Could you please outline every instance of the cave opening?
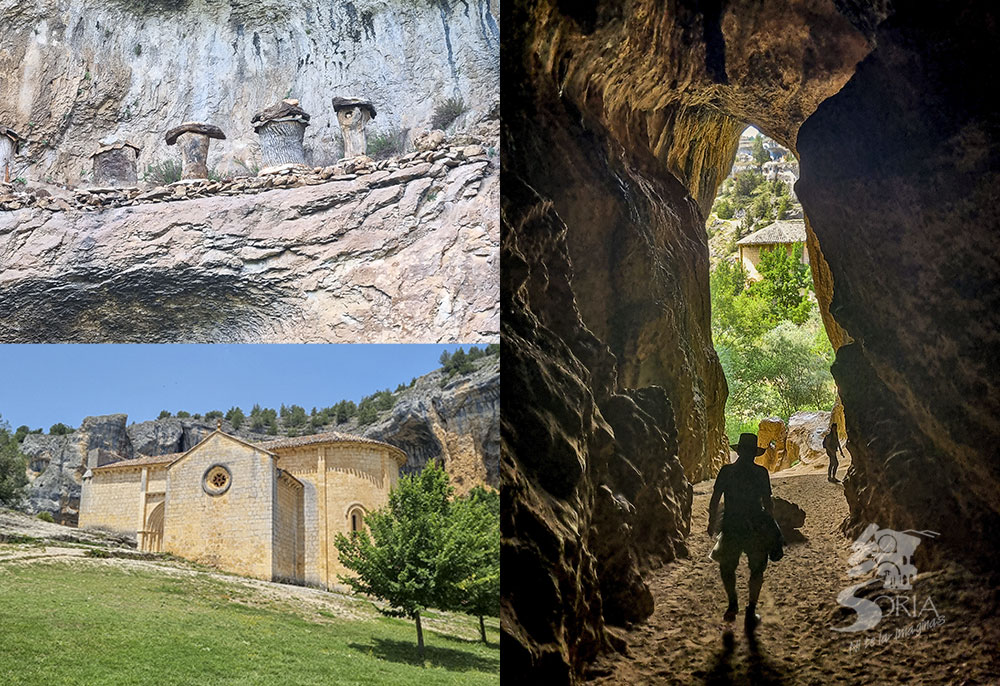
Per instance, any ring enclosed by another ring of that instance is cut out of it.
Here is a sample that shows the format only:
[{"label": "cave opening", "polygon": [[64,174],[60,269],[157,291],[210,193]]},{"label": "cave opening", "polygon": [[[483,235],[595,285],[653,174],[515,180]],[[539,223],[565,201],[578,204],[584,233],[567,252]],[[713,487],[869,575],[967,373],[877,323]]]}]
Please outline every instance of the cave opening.
[{"label": "cave opening", "polygon": [[[712,340],[729,389],[725,406],[725,433],[729,444],[736,444],[741,433],[755,433],[766,452],[756,461],[775,473],[795,468],[796,473],[817,473],[829,463],[822,443],[835,424],[839,444],[847,438],[834,380],[830,372],[835,353],[823,322],[810,263],[804,210],[793,188],[800,175],[799,162],[793,152],[748,123],[741,132],[729,172],[720,183],[705,220],[709,254],[709,281]],[[841,476],[850,463],[847,459],[839,465]]]}]

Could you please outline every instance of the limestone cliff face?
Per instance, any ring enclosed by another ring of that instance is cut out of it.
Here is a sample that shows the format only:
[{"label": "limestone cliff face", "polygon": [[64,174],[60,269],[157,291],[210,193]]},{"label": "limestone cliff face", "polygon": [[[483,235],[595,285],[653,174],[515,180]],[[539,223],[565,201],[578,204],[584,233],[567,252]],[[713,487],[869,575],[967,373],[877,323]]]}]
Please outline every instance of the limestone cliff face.
[{"label": "limestone cliff face", "polygon": [[403,392],[392,409],[376,422],[363,430],[363,435],[396,445],[405,451],[409,459],[402,471],[417,472],[429,462],[440,461],[449,474],[457,491],[463,493],[477,485],[487,484],[495,488],[499,486],[500,362],[498,358],[486,358],[473,373],[448,379],[439,371],[419,378],[413,387]]},{"label": "limestone cliff face", "polygon": [[185,199],[166,190],[172,201],[133,204],[98,211],[26,209],[0,213],[0,338],[5,342],[418,342],[495,340],[498,332],[499,166],[483,156],[449,165],[415,161],[396,171],[382,170],[342,181],[315,179],[302,187]]},{"label": "limestone cliff face", "polygon": [[0,17],[4,38],[0,51],[0,125],[10,126],[30,139],[14,175],[75,185],[89,177],[90,159],[100,139],[113,136],[140,146],[139,168],[178,154],[163,144],[164,132],[183,121],[202,120],[221,126],[228,138],[213,145],[208,166],[260,165],[259,145],[250,123],[254,113],[286,96],[297,98],[312,117],[304,142],[309,163],[320,166],[339,156],[343,147],[331,100],[332,96],[359,96],[372,100],[379,114],[369,127],[372,132],[426,127],[437,103],[458,96],[471,108],[463,120],[475,121],[499,100],[499,2],[495,0],[409,2],[405,0],[50,0],[0,0]]},{"label": "limestone cliff face", "polygon": [[[495,355],[474,362],[475,371],[448,379],[440,369],[416,379],[412,386],[398,392],[395,405],[370,424],[360,427],[354,419],[339,425],[332,424],[317,430],[332,430],[372,437],[399,446],[409,455],[403,471],[416,472],[429,462],[440,461],[448,472],[457,491],[465,492],[477,485],[499,486],[500,361]],[[29,488],[25,509],[33,514],[43,511],[51,512],[61,523],[76,525],[82,479],[85,469],[141,455],[161,455],[188,451],[216,428],[216,421],[173,417],[129,424],[125,413],[85,418],[78,430],[65,436],[27,435],[20,448],[28,458]],[[224,420],[222,430],[253,442],[272,440],[276,436],[253,432],[248,421],[237,430]]]},{"label": "limestone cliff face", "polygon": [[87,468],[134,457],[134,450],[126,428],[126,414],[111,415],[85,418],[78,431],[62,436],[28,434],[23,441],[21,449],[28,459],[29,488],[26,509],[32,513],[44,511],[52,513],[60,523],[74,525],[78,514],[82,477]]}]

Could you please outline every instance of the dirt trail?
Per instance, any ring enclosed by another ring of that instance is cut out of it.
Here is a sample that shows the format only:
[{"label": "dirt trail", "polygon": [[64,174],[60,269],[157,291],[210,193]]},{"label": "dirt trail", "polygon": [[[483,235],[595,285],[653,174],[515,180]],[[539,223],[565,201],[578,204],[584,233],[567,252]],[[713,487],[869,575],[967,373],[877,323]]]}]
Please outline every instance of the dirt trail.
[{"label": "dirt trail", "polygon": [[[772,476],[773,493],[800,505],[808,513],[802,531],[807,541],[787,547],[784,559],[768,566],[758,612],[764,620],[751,641],[742,628],[742,612],[729,637],[723,631],[722,614],[727,606],[716,563],[707,558],[712,542],[705,532],[712,481],[695,485],[689,556],[651,573],[650,583],[657,607],[648,621],[623,634],[628,646],[628,656],[614,655],[595,664],[589,674],[594,684],[843,684],[1000,684],[1000,630],[998,594],[982,580],[956,565],[921,572],[907,596],[916,594],[922,607],[928,595],[945,623],[913,636],[896,637],[895,631],[935,617],[929,610],[917,617],[885,615],[875,629],[857,633],[837,633],[829,627],[850,625],[856,615],[836,604],[837,593],[859,581],[848,576],[850,541],[838,530],[848,511],[841,486],[827,482],[825,475],[802,474],[791,476]],[[737,576],[741,611],[745,606],[748,574],[744,557]]]}]

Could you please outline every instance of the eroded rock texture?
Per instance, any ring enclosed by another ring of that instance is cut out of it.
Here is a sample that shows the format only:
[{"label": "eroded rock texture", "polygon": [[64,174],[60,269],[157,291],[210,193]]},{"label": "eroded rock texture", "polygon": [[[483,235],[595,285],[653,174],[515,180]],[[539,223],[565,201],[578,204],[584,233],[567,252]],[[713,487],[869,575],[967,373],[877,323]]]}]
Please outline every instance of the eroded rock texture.
[{"label": "eroded rock texture", "polygon": [[424,164],[394,173],[384,172],[286,190],[137,205],[91,212],[26,209],[0,214],[0,340],[10,342],[419,342],[495,340],[498,330],[499,168],[484,158],[451,167]]},{"label": "eroded rock texture", "polygon": [[309,165],[327,165],[342,154],[341,133],[331,101],[332,96],[360,96],[371,99],[379,112],[368,133],[426,128],[436,105],[451,97],[460,97],[471,110],[462,118],[475,121],[499,100],[499,3],[495,0],[412,2],[397,0],[232,0],[0,0],[0,18],[4,39],[0,54],[0,126],[10,126],[31,139],[13,175],[76,185],[88,179],[89,160],[100,139],[113,136],[140,146],[139,169],[179,155],[163,144],[163,133],[180,123],[193,120],[217,123],[228,137],[211,147],[208,168],[235,169],[261,164],[259,144],[250,122],[254,113],[287,95],[298,99],[312,117],[304,142]]},{"label": "eroded rock texture", "polygon": [[839,348],[833,371],[842,395],[853,462],[846,484],[854,529],[873,521],[896,528],[930,529],[945,532],[933,546],[965,559],[995,560],[995,533],[1000,525],[1000,390],[994,380],[1000,359],[1000,248],[997,244],[1000,116],[982,96],[981,85],[991,82],[998,55],[997,9],[990,3],[971,2],[932,7],[918,2],[900,9],[877,28],[875,50],[860,64],[853,79],[803,124],[798,140],[802,174],[797,190],[833,275],[832,316],[854,341]]},{"label": "eroded rock texture", "polygon": [[647,1],[625,3],[514,3],[508,23],[514,35],[503,54],[506,171],[502,204],[503,327],[508,383],[504,384],[501,472],[504,484],[504,568],[503,615],[505,675],[573,682],[588,659],[615,640],[605,626],[641,620],[652,610],[652,598],[641,577],[647,567],[682,552],[691,495],[688,481],[712,476],[729,454],[722,428],[726,386],[711,342],[708,306],[708,261],[703,214],[730,167],[743,122],[752,122],[788,145],[805,115],[845,83],[870,46],[864,32],[828,3],[728,3],[705,13],[690,5]]},{"label": "eroded rock texture", "polygon": [[409,473],[419,472],[428,462],[438,461],[445,467],[457,492],[463,493],[478,485],[486,484],[494,488],[499,487],[500,419],[500,358],[492,357],[478,364],[474,372],[449,378],[440,370],[419,378],[413,387],[403,392],[391,410],[363,430],[363,435],[396,445],[406,452],[408,459],[402,471]]},{"label": "eroded rock texture", "polygon": [[[1000,355],[1000,258],[995,238],[999,119],[982,94],[998,58],[997,12],[985,2],[891,7],[885,3],[786,2],[670,3],[639,0],[621,3],[513,3],[511,42],[504,52],[506,134],[504,144],[512,181],[505,179],[502,222],[504,340],[509,358],[502,430],[504,564],[517,571],[504,579],[505,676],[530,675],[572,682],[589,656],[611,641],[605,624],[642,617],[650,605],[641,580],[643,550],[620,474],[656,477],[630,453],[622,429],[609,420],[607,401],[629,387],[660,386],[677,420],[662,417],[650,425],[668,438],[653,451],[668,465],[676,454],[692,480],[713,472],[717,462],[725,389],[710,347],[704,300],[707,271],[701,217],[731,159],[731,144],[742,123],[751,123],[798,153],[803,174],[796,189],[810,221],[809,248],[825,323],[838,352],[834,372],[841,394],[854,463],[847,484],[852,523],[949,531],[938,548],[967,561],[994,557],[1000,478],[1000,391],[991,380]],[[632,598],[623,615],[620,588]],[[680,489],[664,494],[664,502],[676,502]],[[597,528],[614,535],[591,538]]]}]

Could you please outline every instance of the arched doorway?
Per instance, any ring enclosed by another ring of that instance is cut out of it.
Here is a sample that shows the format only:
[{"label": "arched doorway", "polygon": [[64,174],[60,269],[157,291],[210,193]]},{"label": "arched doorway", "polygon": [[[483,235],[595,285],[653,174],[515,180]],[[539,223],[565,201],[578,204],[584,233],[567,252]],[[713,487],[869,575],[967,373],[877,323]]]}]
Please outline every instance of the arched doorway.
[{"label": "arched doorway", "polygon": [[164,504],[159,502],[150,512],[147,518],[146,524],[141,543],[141,549],[146,552],[161,552],[164,524]]}]

